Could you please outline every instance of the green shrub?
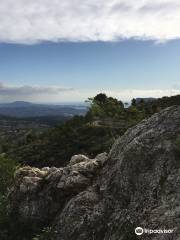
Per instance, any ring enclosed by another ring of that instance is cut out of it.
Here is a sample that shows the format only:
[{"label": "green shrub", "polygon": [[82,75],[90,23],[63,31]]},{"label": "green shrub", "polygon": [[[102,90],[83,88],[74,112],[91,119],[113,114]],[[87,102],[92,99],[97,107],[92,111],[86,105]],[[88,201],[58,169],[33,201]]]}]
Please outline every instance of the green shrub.
[{"label": "green shrub", "polygon": [[13,161],[9,159],[8,159],[2,155],[0,157],[0,230],[1,228],[0,235],[0,239],[3,240],[7,240],[8,238],[8,228],[10,221],[10,220],[8,217],[7,210],[8,200],[7,195],[8,189],[12,183],[13,179],[14,172],[16,168],[16,163]]},{"label": "green shrub", "polygon": [[0,156],[0,195],[4,195],[7,191],[7,188],[11,185],[13,178],[14,172],[16,168],[16,166],[17,166],[15,161],[8,159],[5,157],[1,155]]}]

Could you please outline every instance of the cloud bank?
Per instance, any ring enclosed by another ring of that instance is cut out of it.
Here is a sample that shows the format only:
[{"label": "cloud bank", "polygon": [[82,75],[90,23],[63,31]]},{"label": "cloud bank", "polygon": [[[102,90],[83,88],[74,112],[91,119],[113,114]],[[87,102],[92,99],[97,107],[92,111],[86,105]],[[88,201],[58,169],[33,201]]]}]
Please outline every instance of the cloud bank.
[{"label": "cloud bank", "polygon": [[116,89],[117,90],[111,89],[112,90],[104,89],[82,89],[64,88],[56,86],[52,87],[53,86],[24,86],[20,86],[8,85],[4,83],[0,83],[0,102],[9,102],[21,100],[23,101],[40,102],[69,102],[73,102],[84,101],[91,97],[92,97],[101,92],[105,93],[109,96],[115,97],[123,101],[129,101],[133,98],[142,97],[153,97],[157,98],[165,96],[170,96],[180,94],[180,86],[176,84],[170,89]]},{"label": "cloud bank", "polygon": [[113,0],[109,1],[101,0],[30,0],[1,0],[0,11],[0,42],[19,43],[31,44],[46,41],[58,42],[63,41],[70,41],[74,42],[85,41],[114,41],[133,38],[145,40],[166,41],[180,38],[180,4],[179,0]]},{"label": "cloud bank", "polygon": [[5,102],[15,101],[18,100],[37,101],[50,101],[54,99],[54,98],[58,98],[65,95],[64,94],[72,95],[71,94],[74,90],[71,88],[65,88],[54,86],[34,86],[24,85],[20,86],[8,85],[4,83],[0,82],[0,101]]}]

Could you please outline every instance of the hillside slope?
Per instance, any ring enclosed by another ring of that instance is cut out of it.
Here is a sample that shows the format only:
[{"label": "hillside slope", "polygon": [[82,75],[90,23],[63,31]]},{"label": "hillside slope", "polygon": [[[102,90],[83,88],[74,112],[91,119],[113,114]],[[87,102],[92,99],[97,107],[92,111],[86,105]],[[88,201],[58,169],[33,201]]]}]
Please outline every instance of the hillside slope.
[{"label": "hillside slope", "polygon": [[[26,167],[19,169],[16,173],[15,184],[10,193],[10,211],[13,223],[21,224],[21,234],[24,233],[23,237],[18,236],[18,232],[10,234],[15,234],[16,239],[31,239],[32,235],[48,226],[49,238],[43,239],[60,240],[131,240],[140,239],[134,233],[134,229],[139,226],[144,228],[155,229],[174,229],[174,234],[144,234],[142,239],[164,240],[165,239],[180,239],[180,182],[179,178],[180,168],[180,107],[175,106],[166,109],[130,129],[120,138],[116,142],[113,146],[108,156],[105,154],[98,155],[95,159],[89,159],[82,155],[74,156],[67,167],[61,168],[45,168],[41,169]],[[17,221],[13,221],[14,217]]]},{"label": "hillside slope", "polygon": [[[69,161],[72,155],[79,154],[83,154],[92,158],[104,151],[109,152],[114,142],[118,137],[123,135],[128,128],[136,125],[144,119],[149,117],[167,107],[175,105],[180,105],[180,95],[169,97],[165,97],[151,101],[146,102],[142,99],[138,104],[134,98],[130,106],[125,108],[122,102],[115,98],[109,97],[101,93],[92,98],[89,99],[89,109],[85,116],[75,116],[67,121],[62,120],[59,124],[45,132],[37,137],[32,135],[28,140],[23,143],[12,145],[7,149],[6,153],[8,157],[13,159],[22,164],[38,167],[51,166],[61,167],[66,165]],[[32,121],[48,123],[46,124],[53,123],[52,118],[42,120],[40,116],[39,118],[31,118]]]}]

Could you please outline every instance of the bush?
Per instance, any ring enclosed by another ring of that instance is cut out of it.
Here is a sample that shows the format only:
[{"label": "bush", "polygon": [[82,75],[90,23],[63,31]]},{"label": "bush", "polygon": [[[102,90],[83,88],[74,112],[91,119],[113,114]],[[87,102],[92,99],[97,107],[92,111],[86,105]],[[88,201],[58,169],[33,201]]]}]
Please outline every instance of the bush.
[{"label": "bush", "polygon": [[16,168],[16,163],[13,161],[1,155],[0,158],[0,230],[1,228],[0,235],[0,239],[3,240],[7,240],[8,238],[8,228],[10,221],[8,218],[7,209],[8,202],[7,195],[8,189],[12,183],[13,179],[14,172]]},{"label": "bush", "polygon": [[0,195],[2,195],[6,194],[8,188],[11,184],[13,179],[14,172],[16,168],[16,162],[12,160],[8,159],[2,155],[0,157]]}]

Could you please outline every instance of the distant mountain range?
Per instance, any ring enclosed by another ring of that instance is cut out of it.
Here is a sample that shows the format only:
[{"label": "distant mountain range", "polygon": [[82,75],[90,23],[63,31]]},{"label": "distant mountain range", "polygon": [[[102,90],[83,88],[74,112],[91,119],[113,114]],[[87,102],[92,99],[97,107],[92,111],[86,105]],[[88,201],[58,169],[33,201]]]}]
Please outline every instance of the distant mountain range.
[{"label": "distant mountain range", "polygon": [[34,105],[36,105],[36,104],[24,101],[14,101],[16,102],[8,103],[0,103],[0,107],[2,108],[3,107],[9,107],[7,108],[11,107],[9,108],[14,107],[26,107]]},{"label": "distant mountain range", "polygon": [[31,117],[35,117],[54,116],[71,117],[75,115],[83,115],[86,113],[87,109],[88,108],[84,105],[61,105],[41,104],[37,104],[29,102],[21,101],[15,101],[17,102],[7,103],[0,103],[0,115],[22,118]]}]

